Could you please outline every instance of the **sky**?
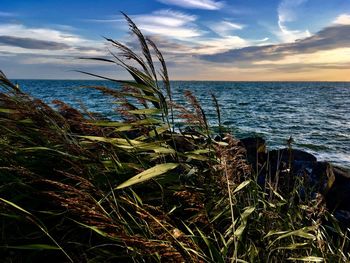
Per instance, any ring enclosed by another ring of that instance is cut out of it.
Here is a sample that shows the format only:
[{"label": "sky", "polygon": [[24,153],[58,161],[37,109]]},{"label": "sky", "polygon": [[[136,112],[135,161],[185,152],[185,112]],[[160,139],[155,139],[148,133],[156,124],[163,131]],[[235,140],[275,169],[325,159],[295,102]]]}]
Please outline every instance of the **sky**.
[{"label": "sky", "polygon": [[168,65],[169,75],[172,80],[213,80],[236,81],[350,81],[350,0],[97,0],[39,0],[1,0],[0,11],[0,69],[9,77],[15,79],[83,79],[88,77],[76,71],[80,70],[120,79],[130,78],[123,70],[113,65],[99,62],[79,59],[81,57],[110,57],[110,52],[118,52],[106,43],[104,37],[115,39],[134,48],[138,48],[136,40],[129,34],[127,25],[120,11],[124,12],[131,17],[145,35],[151,38],[162,52]]}]

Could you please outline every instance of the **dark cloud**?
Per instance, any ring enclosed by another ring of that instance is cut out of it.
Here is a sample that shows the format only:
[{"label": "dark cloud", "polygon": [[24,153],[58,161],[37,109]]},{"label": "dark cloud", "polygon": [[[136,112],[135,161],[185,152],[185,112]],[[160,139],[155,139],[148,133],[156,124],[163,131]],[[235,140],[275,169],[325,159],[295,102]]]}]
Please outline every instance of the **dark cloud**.
[{"label": "dark cloud", "polygon": [[16,79],[71,79],[96,79],[96,78],[77,72],[76,70],[84,71],[112,78],[129,79],[130,77],[122,68],[114,67],[109,64],[92,64],[88,61],[81,60],[74,57],[60,56],[56,56],[31,54],[19,54],[15,56],[0,56],[0,61],[1,69],[9,78]]},{"label": "dark cloud", "polygon": [[337,25],[325,28],[314,35],[313,36],[290,43],[273,45],[257,46],[252,46],[239,49],[234,49],[221,53],[210,55],[204,55],[200,56],[201,59],[213,62],[229,63],[236,62],[247,62],[263,60],[279,60],[287,55],[291,55],[304,53],[312,53],[323,50],[328,50],[337,48],[350,47],[350,25]]},{"label": "dark cloud", "polygon": [[10,46],[19,47],[27,49],[31,49],[52,50],[61,50],[69,48],[70,46],[66,44],[52,41],[48,41],[35,39],[31,38],[26,38],[10,36],[2,35],[4,36],[0,36],[0,44]]}]

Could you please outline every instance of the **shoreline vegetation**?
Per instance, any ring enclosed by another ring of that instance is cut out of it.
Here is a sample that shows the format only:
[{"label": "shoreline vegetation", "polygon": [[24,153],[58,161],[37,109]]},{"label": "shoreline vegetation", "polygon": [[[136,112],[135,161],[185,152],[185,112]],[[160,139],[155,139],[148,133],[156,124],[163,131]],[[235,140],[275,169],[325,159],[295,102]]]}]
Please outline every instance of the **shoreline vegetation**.
[{"label": "shoreline vegetation", "polygon": [[[260,138],[234,139],[221,124],[219,103],[213,93],[212,97],[217,113],[217,127],[209,127],[205,113],[195,96],[188,90],[183,94],[188,107],[173,103],[168,73],[164,58],[154,43],[143,35],[130,18],[124,15],[132,32],[140,45],[140,52],[135,52],[118,41],[106,39],[118,52],[111,54],[110,58],[87,58],[120,66],[130,73],[134,81],[124,81],[107,78],[86,72],[82,73],[120,84],[122,88],[118,90],[103,86],[85,87],[99,90],[106,96],[112,96],[123,121],[104,120],[87,111],[81,112],[60,101],[53,101],[54,108],[24,93],[0,72],[0,212],[1,232],[0,255],[3,262],[40,262],[44,259],[56,262],[350,262],[349,239],[350,207],[348,203],[350,179],[349,171],[324,162],[318,162],[311,154],[293,149],[291,137],[287,142],[286,149],[267,151],[264,140]],[[187,127],[174,127],[174,117],[183,119]]]}]

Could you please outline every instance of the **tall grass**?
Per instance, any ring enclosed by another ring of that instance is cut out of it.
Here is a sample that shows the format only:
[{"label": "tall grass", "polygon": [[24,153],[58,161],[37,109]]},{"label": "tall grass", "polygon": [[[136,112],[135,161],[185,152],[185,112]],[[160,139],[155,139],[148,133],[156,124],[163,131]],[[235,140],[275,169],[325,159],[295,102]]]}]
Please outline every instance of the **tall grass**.
[{"label": "tall grass", "polygon": [[[4,262],[38,262],[44,259],[51,259],[62,262],[286,262],[348,262],[350,258],[348,250],[349,240],[346,229],[341,229],[332,215],[327,212],[322,195],[300,197],[300,192],[306,187],[301,177],[291,181],[290,191],[283,191],[272,175],[263,188],[257,181],[257,176],[246,159],[246,151],[240,142],[227,133],[222,141],[215,141],[204,111],[199,102],[189,91],[184,94],[190,108],[173,103],[167,67],[161,53],[153,42],[145,37],[129,17],[124,14],[131,31],[138,38],[140,53],[115,40],[106,39],[118,53],[111,52],[111,58],[87,58],[121,66],[129,73],[135,81],[129,81],[107,78],[88,72],[84,73],[120,84],[120,90],[102,86],[86,87],[100,90],[106,96],[112,96],[124,121],[112,121],[96,119],[93,114],[79,112],[63,102],[55,101],[56,108],[50,107],[44,103],[24,93],[1,73],[0,82],[2,89],[0,96],[0,211],[1,233],[0,254]],[[183,131],[175,133],[174,118],[183,118],[192,127],[190,132]],[[217,100],[214,95],[214,102],[221,127],[220,112]]]}]

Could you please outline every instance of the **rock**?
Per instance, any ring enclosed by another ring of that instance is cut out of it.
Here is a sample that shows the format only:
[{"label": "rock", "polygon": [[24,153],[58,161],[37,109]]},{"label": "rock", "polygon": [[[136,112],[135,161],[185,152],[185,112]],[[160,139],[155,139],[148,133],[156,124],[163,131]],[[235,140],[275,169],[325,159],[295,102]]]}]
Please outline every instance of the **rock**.
[{"label": "rock", "polygon": [[333,185],[335,181],[335,177],[332,165],[328,162],[315,162],[312,167],[311,173],[310,173],[309,177],[312,184],[315,189],[316,190],[321,193],[325,195],[330,190]]},{"label": "rock", "polygon": [[250,137],[246,138],[240,139],[241,142],[247,150],[247,152],[249,151],[252,155],[256,155],[257,152],[265,152],[266,150],[266,142],[263,138],[259,137]]},{"label": "rock", "polygon": [[203,137],[203,134],[199,132],[198,132],[196,128],[191,126],[188,126],[184,127],[181,131],[182,134],[195,135],[193,136]]},{"label": "rock", "polygon": [[317,158],[311,154],[301,150],[284,148],[279,150],[272,150],[268,152],[267,160],[269,169],[268,174],[273,178],[278,174],[279,177],[284,179],[279,179],[280,183],[284,186],[283,190],[289,191],[294,187],[294,183],[297,176],[304,176],[308,179],[312,173],[314,164],[317,160]]},{"label": "rock", "polygon": [[350,170],[338,167],[334,167],[333,169],[334,177],[334,182],[329,190],[326,195],[326,201],[328,209],[332,212],[332,211],[337,210],[341,210],[350,211]]},{"label": "rock", "polygon": [[217,134],[214,138],[214,140],[218,142],[222,142],[224,137],[226,136],[219,134]]},{"label": "rock", "polygon": [[263,138],[259,137],[249,137],[247,138],[241,139],[240,141],[245,148],[247,153],[247,159],[254,169],[256,172],[257,159],[258,157],[258,165],[260,166],[264,164],[266,160],[266,142]]},{"label": "rock", "polygon": [[271,150],[266,155],[266,149],[265,140],[259,137],[253,138],[251,137],[240,140],[242,144],[246,149],[247,153],[247,161],[251,164],[255,171],[259,171],[258,182],[264,188],[267,175],[272,177],[267,180],[278,181],[279,191],[292,191],[295,181],[298,176],[303,177],[303,184],[298,191],[301,198],[313,198],[318,193],[324,194],[328,210],[337,218],[343,227],[350,227],[350,170],[339,167],[334,167],[328,162],[322,161],[317,161],[317,158],[308,152],[296,149],[290,149],[286,148],[277,150]]},{"label": "rock", "polygon": [[302,150],[294,149],[289,150],[288,148],[283,148],[285,149],[273,150],[269,151],[270,162],[279,160],[288,164],[290,156],[292,162],[316,162],[317,158],[311,154],[307,152]]},{"label": "rock", "polygon": [[349,181],[350,179],[350,170],[348,169],[336,166],[334,167],[333,168],[335,177],[340,183],[340,181],[345,182]]},{"label": "rock", "polygon": [[309,173],[312,171],[314,163],[317,161],[317,158],[311,154],[301,150],[284,148],[279,150],[272,150],[268,152],[268,158],[271,175],[275,175],[277,171],[285,171],[292,174],[297,175],[304,175],[306,170],[307,173]]},{"label": "rock", "polygon": [[338,210],[334,212],[334,216],[336,217],[340,224],[343,228],[347,228],[350,224],[350,211],[342,210]]},{"label": "rock", "polygon": [[[171,138],[168,143],[175,149],[179,152],[183,153],[192,151],[196,149],[196,146],[193,141],[183,136],[181,136],[174,134]],[[175,146],[174,144],[175,142]]]},{"label": "rock", "polygon": [[259,137],[247,137],[249,138],[244,138],[239,141],[246,150],[246,154],[248,163],[250,164],[255,173],[259,173],[258,176],[258,183],[262,186],[263,186],[265,182],[266,168],[265,164],[267,155],[266,154],[266,142],[263,138]]}]

